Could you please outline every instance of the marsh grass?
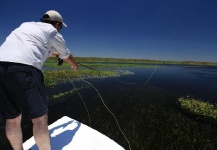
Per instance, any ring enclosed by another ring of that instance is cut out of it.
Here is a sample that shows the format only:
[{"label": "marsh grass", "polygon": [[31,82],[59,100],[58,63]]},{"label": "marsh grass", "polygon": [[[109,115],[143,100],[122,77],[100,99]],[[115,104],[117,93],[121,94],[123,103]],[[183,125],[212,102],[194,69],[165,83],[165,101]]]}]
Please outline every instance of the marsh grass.
[{"label": "marsh grass", "polygon": [[[94,68],[117,68],[130,67],[134,67],[145,68],[149,67],[146,62],[142,61],[135,61],[128,59],[124,60],[126,61],[121,61],[121,59],[106,59],[92,58],[88,58],[82,59],[84,58],[79,58],[75,60],[78,62],[79,62],[79,68],[86,68],[84,67],[86,66]],[[45,62],[44,67],[56,67],[54,68],[60,67],[56,65],[56,58],[50,58]],[[65,67],[63,68],[69,67],[69,64],[65,63],[63,63],[61,67]],[[153,60],[154,64],[158,62]],[[82,65],[86,65],[84,66]]]},{"label": "marsh grass", "polygon": [[77,73],[71,70],[55,70],[51,71],[44,71],[44,80],[46,87],[51,87],[58,84],[66,82],[70,82],[77,79],[86,78],[91,78],[89,77],[96,78],[101,78],[113,76],[118,76],[118,74],[116,72],[112,71],[103,71],[103,70],[99,72],[91,70],[79,70]]},{"label": "marsh grass", "polygon": [[105,62],[109,63],[110,62],[114,63],[114,62],[118,63],[122,62],[120,63],[132,63],[136,64],[137,63],[154,64],[174,64],[191,65],[204,65],[213,66],[217,66],[217,63],[213,62],[203,62],[187,61],[169,61],[161,60],[155,59],[157,60],[152,59],[154,60],[146,59],[134,59],[118,58],[106,58],[90,57],[76,57],[76,60],[79,62]]},{"label": "marsh grass", "polygon": [[217,105],[215,104],[211,104],[211,103],[196,99],[188,97],[184,98],[186,97],[182,97],[178,99],[179,104],[182,109],[187,112],[193,114],[191,115],[196,115],[201,118],[207,119],[211,119],[215,122],[217,122]]},{"label": "marsh grass", "polygon": [[131,68],[129,67],[140,68],[148,68],[147,64],[130,63],[116,63],[118,64],[114,63],[84,63],[85,65],[90,67],[97,68],[122,68],[126,67]]},{"label": "marsh grass", "polygon": [[65,92],[59,93],[55,95],[52,95],[51,99],[53,100],[56,99],[63,98],[68,95],[71,94],[75,93],[76,92],[78,91],[76,89],[72,89],[72,90]]}]

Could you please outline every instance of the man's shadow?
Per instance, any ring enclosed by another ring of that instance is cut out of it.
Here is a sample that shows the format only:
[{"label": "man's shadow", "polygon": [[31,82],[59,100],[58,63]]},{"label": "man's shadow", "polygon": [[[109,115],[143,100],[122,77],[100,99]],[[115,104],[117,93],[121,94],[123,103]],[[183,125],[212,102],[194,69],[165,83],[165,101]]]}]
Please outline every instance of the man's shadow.
[{"label": "man's shadow", "polygon": [[[73,139],[76,133],[79,129],[81,125],[82,124],[78,122],[73,120],[58,126],[54,128],[49,131],[51,136],[51,149],[54,150],[62,150],[62,148],[70,143]],[[31,147],[31,150],[38,150],[38,148],[36,144]],[[76,123],[77,125],[75,128]]]}]

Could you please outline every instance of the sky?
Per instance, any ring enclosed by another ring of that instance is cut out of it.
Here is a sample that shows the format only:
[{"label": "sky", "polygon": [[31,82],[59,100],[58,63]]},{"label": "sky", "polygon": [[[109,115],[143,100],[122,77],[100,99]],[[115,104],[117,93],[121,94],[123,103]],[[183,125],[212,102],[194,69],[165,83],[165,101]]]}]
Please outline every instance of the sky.
[{"label": "sky", "polygon": [[23,22],[34,21],[39,21],[45,12],[49,10],[57,10],[62,16],[64,21],[68,27],[61,30],[60,32],[63,36],[69,49],[75,57],[92,57],[115,58],[151,59],[178,61],[194,61],[217,62],[217,0],[55,0],[51,1],[47,0],[0,0],[0,44],[2,44],[8,35]]}]

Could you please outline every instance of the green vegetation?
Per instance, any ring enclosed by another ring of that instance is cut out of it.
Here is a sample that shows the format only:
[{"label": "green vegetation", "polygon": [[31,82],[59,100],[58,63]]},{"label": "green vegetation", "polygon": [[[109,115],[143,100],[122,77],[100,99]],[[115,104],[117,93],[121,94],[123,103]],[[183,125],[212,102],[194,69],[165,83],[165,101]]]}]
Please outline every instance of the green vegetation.
[{"label": "green vegetation", "polygon": [[141,68],[145,68],[149,67],[147,65],[143,63],[144,64],[136,63],[128,63],[130,62],[126,63],[116,63],[112,62],[104,63],[105,62],[101,63],[98,62],[92,63],[85,62],[80,65],[78,66],[81,67],[85,67],[85,66],[93,68],[121,68],[128,67]]},{"label": "green vegetation", "polygon": [[[133,62],[135,66],[136,65],[139,63],[150,64],[174,64],[191,65],[202,65],[213,66],[217,66],[217,63],[213,62],[205,62],[187,61],[169,61],[159,60],[141,59],[133,59],[115,58],[106,58],[88,57],[75,57],[76,61],[82,63],[98,63],[96,62],[102,63],[102,62],[106,63],[110,63],[110,65],[112,65],[111,63],[125,63],[125,65],[126,67],[128,62],[129,63],[132,65]],[[56,62],[56,58],[50,58],[46,61],[45,66],[50,63],[50,65],[51,63],[54,67]],[[66,65],[67,67],[67,64],[66,63],[62,64],[65,66]],[[55,63],[53,63],[54,61]],[[117,65],[119,64],[115,64]]]},{"label": "green vegetation", "polygon": [[73,93],[77,92],[77,90],[76,89],[72,89],[72,90],[66,92],[60,93],[56,94],[58,95],[54,95],[50,98],[53,99],[57,99],[62,98]]},{"label": "green vegetation", "polygon": [[179,97],[179,102],[182,108],[189,112],[197,115],[202,116],[209,118],[217,119],[217,106],[204,101],[198,100],[191,98],[185,98],[181,97],[180,99]]},{"label": "green vegetation", "polygon": [[142,59],[129,59],[113,58],[105,58],[89,57],[76,57],[76,60],[79,62],[110,62],[127,63],[146,63],[157,64],[155,63],[160,64],[175,64],[192,65],[204,65],[213,66],[217,66],[217,63],[211,62],[204,62],[188,61],[170,61],[158,60]]},{"label": "green vegetation", "polygon": [[[79,62],[79,69],[89,69],[94,68],[92,69],[101,68],[112,68],[129,67],[147,67],[146,63],[142,62],[138,63],[136,63],[130,60],[128,61],[126,60],[125,62],[120,60],[120,62],[119,63],[117,58],[117,60],[109,59],[108,60],[106,59],[104,60],[92,58],[86,58],[80,59],[82,58],[76,58],[76,61]],[[44,67],[52,67],[56,68],[60,66],[57,66],[56,63],[56,59],[52,58],[50,58],[45,62]],[[65,68],[69,68],[69,65],[67,63],[63,63],[63,65],[61,67],[67,69]],[[87,68],[87,67],[91,67],[92,68]]]},{"label": "green vegetation", "polygon": [[84,88],[82,87],[83,88],[80,88],[76,89],[78,88],[74,88],[71,90],[66,92],[55,94],[57,95],[53,95],[52,94],[51,99],[59,99],[64,97],[75,93]]},{"label": "green vegetation", "polygon": [[72,72],[60,70],[61,71],[57,70],[53,70],[55,71],[46,71],[42,72],[44,73],[44,81],[46,86],[49,87],[53,86],[59,83],[70,81],[74,78],[76,78],[78,75]]},{"label": "green vegetation", "polygon": [[75,71],[69,70],[70,66],[66,63],[65,63],[60,67],[56,65],[56,58],[50,58],[45,62],[44,67],[53,68],[55,69],[51,69],[48,71],[44,70],[45,82],[46,87],[50,87],[63,82],[68,82],[73,79],[78,79],[78,78],[86,76],[91,77],[102,77],[117,76],[119,75],[115,72],[110,70],[104,70],[107,68],[113,68],[134,67],[140,67],[144,68],[149,67],[145,64],[175,64],[196,65],[217,65],[217,63],[205,62],[199,62],[185,61],[181,62],[175,61],[162,61],[158,60],[138,59],[124,59],[110,58],[82,57],[76,57],[76,61],[82,63],[79,65],[79,69],[78,73],[73,72]]},{"label": "green vegetation", "polygon": [[99,72],[91,70],[81,70],[77,72],[77,73],[72,70],[55,70],[51,71],[43,71],[44,75],[46,88],[47,87],[51,87],[60,83],[69,82],[71,82],[73,80],[78,79],[82,77],[102,77],[117,76],[117,73],[113,71],[103,71],[103,70]]},{"label": "green vegetation", "polygon": [[[78,79],[82,77],[98,77],[98,78],[114,76],[119,76],[119,74],[112,70],[106,70],[106,68],[110,68],[133,67],[148,67],[144,64],[132,63],[132,60],[124,60],[125,64],[121,63],[115,63],[120,59],[113,59],[91,58],[76,58],[77,61],[82,63],[83,64],[79,65],[79,69],[77,73],[75,72],[71,69],[68,68],[70,68],[69,64],[65,63],[61,66],[60,67],[56,65],[56,58],[50,58],[45,62],[44,67],[50,68],[47,70],[43,71],[45,79],[45,83],[46,87],[51,87],[60,83],[66,82],[70,82],[72,80]],[[107,62],[109,63],[100,63],[100,61]],[[123,61],[119,60],[121,61],[119,62],[123,62]]]}]

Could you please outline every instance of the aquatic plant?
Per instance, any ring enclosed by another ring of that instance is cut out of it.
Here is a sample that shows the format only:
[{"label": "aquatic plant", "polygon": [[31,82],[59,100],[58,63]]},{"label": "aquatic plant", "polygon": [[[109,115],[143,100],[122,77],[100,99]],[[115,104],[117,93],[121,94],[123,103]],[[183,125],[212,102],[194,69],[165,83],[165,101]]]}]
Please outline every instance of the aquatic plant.
[{"label": "aquatic plant", "polygon": [[71,71],[71,73],[61,70],[59,71],[60,70],[55,70],[53,71],[46,71],[42,72],[44,73],[44,80],[46,87],[51,87],[59,83],[66,82],[70,80],[71,78],[75,78],[77,77],[76,74]]},{"label": "aquatic plant", "polygon": [[60,70],[44,71],[44,79],[46,87],[51,87],[60,83],[68,82],[72,82],[70,81],[75,80],[81,78],[95,77],[99,78],[106,77],[114,76],[118,76],[118,74],[114,71],[103,71],[103,70],[99,72],[91,70],[79,70],[77,73],[73,71],[68,69],[69,70]]},{"label": "aquatic plant", "polygon": [[182,108],[194,114],[204,116],[210,118],[217,119],[217,106],[213,104],[211,104],[208,102],[203,101],[201,100],[197,100],[192,98],[186,97],[188,98],[181,97],[180,99],[179,97],[179,102]]},{"label": "aquatic plant", "polygon": [[68,95],[70,95],[77,92],[83,88],[83,87],[79,88],[76,88],[78,89],[74,88],[72,90],[65,92],[59,93],[55,95],[53,95],[52,94],[51,99],[57,99],[62,98]]}]

